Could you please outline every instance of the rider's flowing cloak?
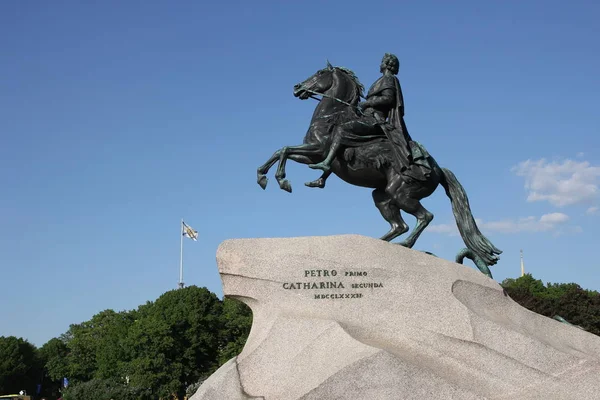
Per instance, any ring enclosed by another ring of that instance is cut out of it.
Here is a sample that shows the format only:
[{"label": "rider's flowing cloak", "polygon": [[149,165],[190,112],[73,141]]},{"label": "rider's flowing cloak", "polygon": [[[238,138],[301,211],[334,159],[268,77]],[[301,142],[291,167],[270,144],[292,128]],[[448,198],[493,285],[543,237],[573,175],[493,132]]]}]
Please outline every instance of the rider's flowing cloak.
[{"label": "rider's flowing cloak", "polygon": [[358,147],[368,143],[375,143],[385,141],[390,141],[393,157],[393,168],[400,174],[422,181],[426,180],[431,168],[427,160],[429,155],[422,145],[412,140],[407,130],[404,120],[404,105],[402,91],[397,77],[393,75],[382,75],[370,88],[366,97],[368,99],[388,89],[394,90],[396,96],[395,103],[388,113],[386,121],[371,115],[365,115],[356,120],[349,121],[351,124],[356,122],[366,124],[379,125],[383,134],[373,134],[367,135],[359,133],[353,133],[354,129],[345,130],[341,140],[342,144],[348,147]]},{"label": "rider's flowing cloak", "polygon": [[384,89],[391,89],[395,92],[396,98],[395,104],[389,112],[388,116],[387,123],[379,123],[382,129],[392,144],[393,151],[396,159],[395,167],[400,172],[407,168],[410,162],[409,143],[412,140],[406,128],[404,120],[404,105],[402,91],[397,77],[390,75],[385,75],[376,81],[370,89],[367,97],[381,93]]},{"label": "rider's flowing cloak", "polygon": [[389,111],[387,122],[381,122],[380,126],[391,143],[395,160],[394,167],[398,173],[409,176],[418,180],[425,180],[430,171],[430,167],[426,160],[428,156],[427,151],[418,143],[413,141],[407,130],[404,118],[404,105],[403,96],[399,81],[396,76],[388,75],[384,75],[372,85],[366,98],[379,93],[386,89],[393,89],[396,95],[396,99],[395,106]]},{"label": "rider's flowing cloak", "polygon": [[389,113],[389,118],[385,121],[378,119],[372,114],[360,115],[358,120],[352,120],[350,123],[356,122],[371,125],[379,125],[382,129],[382,133],[371,134],[367,135],[361,132],[355,134],[354,129],[347,129],[341,139],[343,145],[350,147],[355,147],[360,146],[366,143],[374,143],[388,140],[394,143],[393,147],[397,147],[401,153],[396,161],[402,160],[399,165],[408,165],[408,151],[410,139],[406,130],[403,119],[403,98],[398,79],[394,76],[388,75],[383,75],[371,86],[366,97],[368,99],[378,94],[387,89],[393,90],[396,95],[396,99],[395,104]]}]

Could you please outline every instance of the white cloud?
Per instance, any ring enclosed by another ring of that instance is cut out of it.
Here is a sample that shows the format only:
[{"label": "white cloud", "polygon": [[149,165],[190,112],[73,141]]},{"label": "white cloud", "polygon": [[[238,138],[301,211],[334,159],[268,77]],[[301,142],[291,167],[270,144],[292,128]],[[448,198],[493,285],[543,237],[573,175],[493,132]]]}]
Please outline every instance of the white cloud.
[{"label": "white cloud", "polygon": [[564,160],[563,162],[548,162],[544,159],[536,161],[528,160],[520,163],[511,170],[519,176],[525,177],[525,187],[528,191],[527,202],[546,201],[553,205],[560,207],[589,201],[595,198],[599,193],[600,167],[590,165],[587,161]]},{"label": "white cloud", "polygon": [[580,226],[573,226],[570,230],[571,233],[582,233],[583,231],[582,227]]},{"label": "white cloud", "polygon": [[549,213],[551,214],[546,214],[541,217],[539,222],[543,224],[560,224],[565,222],[569,220],[569,219],[568,215],[561,213]]},{"label": "white cloud", "polygon": [[[480,219],[476,219],[477,224],[482,233],[491,232],[510,234],[510,233],[527,232],[531,233],[540,232],[560,232],[565,223],[570,219],[568,215],[561,213],[544,214],[539,218],[532,216],[516,219],[510,219],[495,221],[485,221]],[[438,233],[454,236],[458,234],[458,230],[455,224],[440,224],[432,225],[426,230]],[[578,232],[582,229],[577,226],[574,232]]]},{"label": "white cloud", "polygon": [[427,229],[427,231],[455,236],[459,234],[458,231],[456,224],[433,224],[435,225],[430,225]]},{"label": "white cloud", "polygon": [[594,207],[589,207],[586,212],[589,215],[598,215],[600,210],[599,207],[593,206]]}]

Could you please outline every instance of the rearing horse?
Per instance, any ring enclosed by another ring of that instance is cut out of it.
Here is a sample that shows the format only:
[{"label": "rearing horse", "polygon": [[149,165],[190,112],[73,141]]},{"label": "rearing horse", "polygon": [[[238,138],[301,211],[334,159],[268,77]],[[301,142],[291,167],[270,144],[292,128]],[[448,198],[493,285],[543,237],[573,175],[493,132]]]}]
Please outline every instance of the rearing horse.
[{"label": "rearing horse", "polygon": [[[372,188],[374,202],[383,217],[392,228],[380,239],[390,241],[410,230],[401,216],[400,209],[416,217],[416,226],[406,239],[399,244],[412,248],[423,231],[433,219],[433,214],[423,207],[420,200],[431,195],[441,183],[451,202],[453,211],[460,234],[468,249],[460,253],[456,259],[461,261],[465,256],[472,259],[480,270],[490,276],[488,266],[496,264],[501,253],[479,230],[473,217],[466,193],[454,174],[449,169],[441,168],[429,154],[428,160],[433,169],[426,181],[418,181],[398,173],[394,165],[392,144],[382,133],[373,135],[373,139],[354,147],[347,147],[332,164],[331,172],[346,182],[356,186]],[[328,148],[331,132],[338,125],[356,118],[357,105],[364,88],[352,71],[326,63],[327,67],[318,71],[306,80],[294,86],[294,96],[304,100],[317,95],[323,96],[314,112],[302,145],[284,147],[276,151],[266,163],[258,168],[257,179],[260,186],[265,190],[267,183],[266,175],[271,167],[279,161],[278,169],[275,175],[281,189],[291,192],[291,186],[286,177],[285,166],[288,159],[304,164],[313,164],[323,161]]]}]

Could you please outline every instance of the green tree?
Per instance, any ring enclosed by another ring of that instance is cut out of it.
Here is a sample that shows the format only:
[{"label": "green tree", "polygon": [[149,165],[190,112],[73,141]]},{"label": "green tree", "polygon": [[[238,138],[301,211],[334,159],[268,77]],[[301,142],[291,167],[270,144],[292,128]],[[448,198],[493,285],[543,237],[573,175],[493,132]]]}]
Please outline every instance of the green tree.
[{"label": "green tree", "polygon": [[502,282],[502,287],[509,288],[515,290],[523,290],[528,292],[532,295],[536,296],[543,295],[547,290],[544,284],[541,280],[537,280],[530,274],[525,274],[525,275],[516,279],[509,278]]},{"label": "green tree", "polygon": [[134,386],[125,384],[112,379],[93,379],[86,382],[82,382],[76,385],[70,386],[63,391],[63,400],[107,400],[111,399],[120,400],[143,400],[150,399],[148,392]]},{"label": "green tree", "polygon": [[600,294],[596,291],[586,290],[574,283],[549,283],[545,285],[539,280],[534,279],[530,274],[526,275],[517,279],[507,279],[502,282],[502,286],[510,297],[524,307],[539,314],[552,318],[559,315],[572,324],[580,326],[591,333],[600,335]]},{"label": "green tree", "polygon": [[234,299],[226,298],[223,301],[223,310],[221,316],[221,325],[220,344],[218,360],[218,364],[221,365],[241,353],[249,334],[252,324],[252,313],[249,307],[240,301]]},{"label": "green tree", "polygon": [[55,396],[58,394],[61,387],[62,378],[67,376],[68,366],[67,360],[68,358],[68,348],[64,340],[60,338],[53,338],[46,343],[38,350],[38,354],[44,367],[44,378],[42,384],[42,390],[44,395],[49,396]]},{"label": "green tree", "polygon": [[183,397],[186,387],[195,382],[204,374],[212,372],[218,367],[219,335],[221,324],[222,303],[216,296],[205,288],[190,286],[186,288],[167,292],[154,302],[140,308],[138,318],[129,331],[128,341],[133,351],[133,356],[129,365],[131,382],[140,387],[152,388],[152,394],[164,398],[174,394]]},{"label": "green tree", "polygon": [[67,363],[68,349],[66,343],[62,340],[58,338],[53,338],[43,345],[39,350],[39,354],[44,366],[48,377],[53,380],[59,380],[67,375],[68,367]]},{"label": "green tree", "polygon": [[5,337],[0,335],[0,393],[17,393],[21,390],[25,390],[29,393],[35,393],[37,384],[41,383],[43,372],[42,364],[37,354],[37,349],[34,345],[23,339],[12,336]]},{"label": "green tree", "polygon": [[108,310],[98,314],[91,320],[94,324],[95,335],[98,342],[96,348],[96,369],[94,373],[94,377],[100,379],[107,379],[119,377],[124,380],[127,373],[128,368],[127,366],[132,357],[132,353],[128,346],[127,337],[130,328],[133,324],[137,316],[137,312],[116,312]]},{"label": "green tree", "polygon": [[84,382],[94,378],[105,379],[124,375],[131,353],[127,346],[126,340],[129,328],[133,323],[137,314],[136,312],[118,312],[108,309],[93,316],[91,320],[78,324],[71,325],[63,340],[67,346],[66,371],[60,372],[74,382]]},{"label": "green tree", "polygon": [[[150,396],[155,398],[183,397],[187,387],[205,379],[223,363],[241,352],[247,338],[252,322],[251,310],[244,304],[232,299],[219,300],[216,295],[205,288],[191,287],[166,292],[153,302],[148,302],[131,311],[118,312],[105,310],[95,315],[88,321],[71,325],[68,331],[59,338],[52,339],[40,349],[48,379],[55,383],[63,377],[69,377],[70,385],[64,397],[74,400],[89,400],[88,393],[119,393],[123,385],[133,389],[126,395]],[[114,394],[113,398],[122,398]]]},{"label": "green tree", "polygon": [[600,335],[600,296],[595,292],[585,290],[576,284],[567,284],[562,287],[560,296],[556,297],[551,300],[551,314],[561,316],[571,323],[582,327],[589,332]]}]

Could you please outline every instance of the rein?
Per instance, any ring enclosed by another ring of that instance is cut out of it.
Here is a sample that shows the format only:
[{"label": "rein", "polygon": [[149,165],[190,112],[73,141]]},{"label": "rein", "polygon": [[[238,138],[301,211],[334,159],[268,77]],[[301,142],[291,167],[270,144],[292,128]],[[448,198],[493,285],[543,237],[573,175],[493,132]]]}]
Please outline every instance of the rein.
[{"label": "rein", "polygon": [[323,97],[329,98],[336,101],[353,108],[357,110],[360,114],[364,115],[359,107],[353,105],[338,98],[326,94],[311,90],[312,89],[302,88],[307,92],[313,94],[309,97],[314,99],[318,101],[320,101],[321,100],[313,96],[315,95],[319,95]]}]

